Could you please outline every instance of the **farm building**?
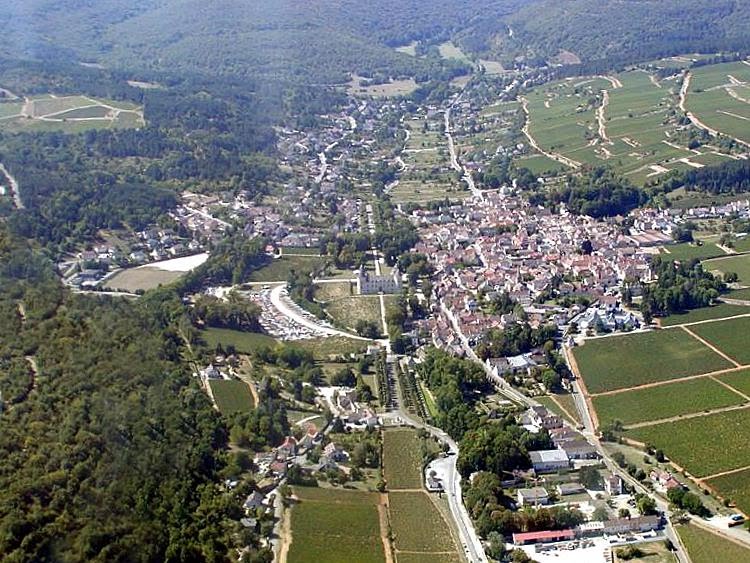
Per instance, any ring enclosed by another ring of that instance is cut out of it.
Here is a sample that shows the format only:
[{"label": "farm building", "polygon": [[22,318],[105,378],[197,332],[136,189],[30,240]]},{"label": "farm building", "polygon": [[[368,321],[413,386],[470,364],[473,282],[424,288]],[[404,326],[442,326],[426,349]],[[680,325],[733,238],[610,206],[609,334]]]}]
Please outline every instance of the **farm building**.
[{"label": "farm building", "polygon": [[514,533],[512,537],[514,545],[523,545],[548,542],[553,542],[571,540],[575,538],[575,532],[569,529],[568,530],[546,531],[519,533]]}]

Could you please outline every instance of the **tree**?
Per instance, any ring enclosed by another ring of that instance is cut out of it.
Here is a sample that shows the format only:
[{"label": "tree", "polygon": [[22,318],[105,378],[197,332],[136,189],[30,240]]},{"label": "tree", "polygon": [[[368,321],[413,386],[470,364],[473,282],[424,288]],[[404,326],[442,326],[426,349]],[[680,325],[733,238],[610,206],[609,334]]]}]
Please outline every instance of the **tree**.
[{"label": "tree", "polygon": [[657,513],[656,504],[655,500],[649,496],[644,494],[636,495],[636,505],[639,512],[643,515],[652,515]]},{"label": "tree", "polygon": [[348,367],[344,367],[336,372],[331,378],[330,382],[332,386],[354,387],[357,383],[357,379],[352,369]]},{"label": "tree", "polygon": [[600,488],[603,482],[602,477],[598,469],[592,466],[582,466],[579,472],[579,481],[585,488],[595,490]]},{"label": "tree", "polygon": [[625,508],[621,508],[618,512],[618,517],[621,518],[630,518],[631,514],[629,509]]},{"label": "tree", "polygon": [[378,324],[372,321],[368,321],[363,319],[359,319],[355,325],[355,330],[359,336],[371,339],[375,339],[379,337],[381,333]]},{"label": "tree", "polygon": [[592,520],[597,521],[605,521],[609,520],[609,512],[605,507],[601,506],[595,509],[592,515]]},{"label": "tree", "polygon": [[546,369],[543,373],[542,377],[542,381],[545,387],[549,391],[553,391],[559,389],[561,382],[561,377],[558,373],[553,370]]}]

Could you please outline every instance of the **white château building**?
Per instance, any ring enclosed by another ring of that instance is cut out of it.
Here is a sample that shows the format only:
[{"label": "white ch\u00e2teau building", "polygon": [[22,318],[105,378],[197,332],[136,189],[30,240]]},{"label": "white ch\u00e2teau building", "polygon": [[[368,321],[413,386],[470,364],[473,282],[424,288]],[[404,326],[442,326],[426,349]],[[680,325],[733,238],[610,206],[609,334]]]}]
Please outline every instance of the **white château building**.
[{"label": "white ch\u00e2teau building", "polygon": [[362,266],[357,273],[356,280],[357,290],[359,294],[363,295],[383,293],[387,294],[400,293],[401,289],[401,274],[396,266],[389,275],[377,275],[366,272]]}]

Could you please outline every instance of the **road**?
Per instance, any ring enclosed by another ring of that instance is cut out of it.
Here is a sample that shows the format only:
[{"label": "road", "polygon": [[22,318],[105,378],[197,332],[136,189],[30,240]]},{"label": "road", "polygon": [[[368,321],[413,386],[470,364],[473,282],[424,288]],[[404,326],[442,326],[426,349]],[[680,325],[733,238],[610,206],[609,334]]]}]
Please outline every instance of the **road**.
[{"label": "road", "polygon": [[[483,195],[482,191],[477,188],[473,179],[472,173],[468,170],[459,162],[454,140],[452,134],[452,129],[450,123],[450,114],[452,107],[448,107],[445,112],[444,116],[445,126],[445,134],[448,141],[448,145],[450,156],[451,167],[456,171],[462,173],[462,178],[467,184],[472,195],[481,199]],[[461,94],[455,100],[452,105],[454,105],[460,101]]]},{"label": "road", "polygon": [[20,194],[18,182],[16,180],[10,173],[7,169],[3,163],[0,163],[0,170],[7,178],[10,185],[11,194],[13,198],[14,204],[17,209],[23,209],[25,208]]},{"label": "road", "polygon": [[487,558],[480,540],[475,531],[470,517],[462,501],[461,476],[456,467],[458,455],[458,445],[449,435],[442,430],[414,419],[409,414],[402,411],[384,414],[382,418],[389,418],[402,421],[416,428],[424,429],[440,441],[448,445],[450,454],[441,460],[442,472],[446,477],[444,481],[444,488],[446,493],[451,514],[458,530],[464,553],[471,563],[488,563]]},{"label": "road", "polygon": [[535,150],[551,159],[574,169],[577,169],[581,167],[581,163],[566,157],[560,154],[548,152],[541,148],[530,132],[530,113],[528,107],[528,100],[525,98],[519,98],[522,103],[522,108],[526,116],[526,119],[522,131],[528,140],[530,144]]}]

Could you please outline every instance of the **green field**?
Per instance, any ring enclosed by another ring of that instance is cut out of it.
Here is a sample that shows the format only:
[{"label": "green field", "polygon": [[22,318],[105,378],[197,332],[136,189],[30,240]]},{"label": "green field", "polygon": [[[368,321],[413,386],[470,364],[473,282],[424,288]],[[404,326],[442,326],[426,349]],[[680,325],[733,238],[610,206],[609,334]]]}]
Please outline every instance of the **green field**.
[{"label": "green field", "polygon": [[451,42],[444,42],[438,46],[439,52],[441,56],[445,59],[454,59],[458,60],[467,64],[471,64],[470,60],[461,49]]},{"label": "green field", "polygon": [[210,383],[212,393],[219,409],[222,414],[227,415],[237,412],[248,412],[254,408],[254,404],[253,397],[247,384],[243,382],[235,380],[211,380]]},{"label": "green field", "polygon": [[706,481],[707,484],[715,489],[722,498],[731,500],[736,504],[737,508],[746,514],[750,514],[750,468],[744,470],[714,478]]},{"label": "green field", "polygon": [[631,387],[659,381],[663,381],[720,370],[732,367],[730,363],[681,329],[672,329],[588,340],[583,346],[574,348],[573,353],[590,394]]},{"label": "green field", "polygon": [[713,271],[717,270],[723,273],[733,272],[738,274],[740,282],[746,285],[750,285],[750,255],[741,255],[709,261],[704,262],[704,267],[708,270]]},{"label": "green field", "polygon": [[750,550],[722,537],[692,525],[683,525],[675,527],[689,554],[692,563],[708,563],[741,562],[750,561]]},{"label": "green field", "polygon": [[593,397],[592,400],[601,424],[603,426],[615,420],[621,420],[625,425],[661,419],[739,404],[746,402],[744,398],[709,378],[701,378],[692,380],[674,382],[665,385],[608,395]]},{"label": "green field", "polygon": [[635,429],[626,432],[626,436],[662,449],[669,458],[695,476],[702,477],[747,466],[750,456],[750,408],[735,411],[715,414]]},{"label": "green field", "polygon": [[141,290],[144,291],[155,288],[161,285],[165,285],[182,277],[186,272],[163,270],[159,268],[150,266],[142,266],[138,267],[122,269],[114,275],[106,280],[102,286],[106,289],[113,289],[133,292]]},{"label": "green field", "polygon": [[358,321],[366,321],[374,323],[382,332],[382,324],[380,306],[380,298],[376,295],[357,295],[341,298],[326,302],[324,308],[336,324],[353,331]]},{"label": "green field", "polygon": [[[464,561],[459,554],[437,553],[429,553],[429,563],[461,563]],[[425,563],[425,553],[398,553],[396,559],[396,563]]]},{"label": "green field", "polygon": [[452,538],[449,526],[426,492],[390,492],[388,496],[389,502],[389,513],[396,551],[423,552],[425,560],[430,560],[429,552],[458,551]]},{"label": "green field", "polygon": [[733,290],[725,296],[728,298],[741,300],[750,301],[750,288],[745,288],[743,289]]},{"label": "green field", "polygon": [[[660,326],[667,327],[682,324],[697,322],[707,320],[725,318],[745,314],[750,314],[750,307],[739,305],[721,303],[714,306],[691,310],[685,313],[671,315],[667,317],[659,319]],[[731,294],[726,297],[734,297]]]},{"label": "green field", "polygon": [[423,465],[420,440],[414,429],[394,429],[383,431],[383,457],[384,475],[389,491],[401,489],[422,489],[422,471]]},{"label": "green field", "polygon": [[293,505],[291,516],[292,541],[288,556],[289,563],[343,563],[353,561],[365,563],[385,563],[385,554],[382,540],[378,510],[379,494],[355,491],[296,487],[293,490],[299,501]]},{"label": "green field", "polygon": [[727,135],[741,139],[750,144],[750,128],[747,124],[750,120],[750,106],[747,86],[750,81],[750,66],[739,62],[727,63],[700,67],[691,70],[692,77],[687,98],[687,108],[709,127]]},{"label": "green field", "polygon": [[288,281],[291,271],[302,272],[312,272],[322,267],[324,263],[324,259],[314,256],[281,256],[283,257],[274,259],[267,265],[253,272],[250,276],[250,281],[257,282],[273,282]]},{"label": "green field", "polygon": [[750,317],[740,317],[732,319],[696,325],[689,328],[694,332],[715,346],[727,355],[743,365],[750,364]]},{"label": "green field", "polygon": [[[555,395],[554,399],[550,396],[535,397],[535,400],[547,408],[549,411],[559,415],[567,420],[572,424],[578,426],[581,422],[574,401],[573,395],[568,394]],[[565,412],[560,406],[556,403],[561,403],[565,408]],[[570,417],[566,412],[566,411],[570,413]]]},{"label": "green field", "polygon": [[720,381],[729,385],[740,392],[750,396],[750,368],[728,373],[717,376]]},{"label": "green field", "polygon": [[334,336],[300,340],[289,343],[294,347],[310,351],[313,355],[315,360],[323,361],[328,360],[330,356],[335,356],[355,354],[360,354],[365,352],[370,341],[358,340],[344,337]]},{"label": "green field", "polygon": [[687,261],[694,259],[702,260],[719,256],[724,256],[725,252],[716,245],[711,243],[705,244],[699,246],[691,243],[681,243],[665,247],[668,252],[664,255],[672,260]]},{"label": "green field", "polygon": [[257,349],[265,346],[274,347],[278,345],[278,341],[268,335],[257,333],[237,331],[229,329],[211,328],[201,331],[201,336],[208,346],[215,349],[219,343],[222,347],[233,346],[238,352],[248,354],[253,352]]}]

